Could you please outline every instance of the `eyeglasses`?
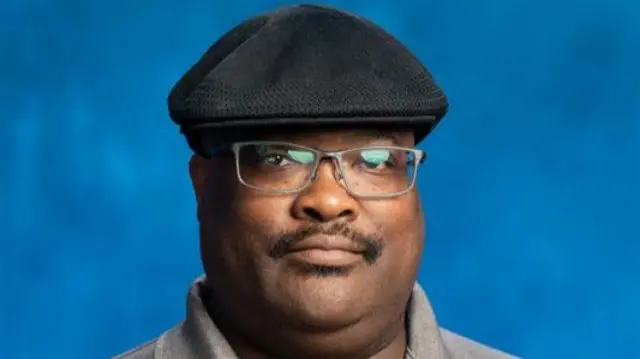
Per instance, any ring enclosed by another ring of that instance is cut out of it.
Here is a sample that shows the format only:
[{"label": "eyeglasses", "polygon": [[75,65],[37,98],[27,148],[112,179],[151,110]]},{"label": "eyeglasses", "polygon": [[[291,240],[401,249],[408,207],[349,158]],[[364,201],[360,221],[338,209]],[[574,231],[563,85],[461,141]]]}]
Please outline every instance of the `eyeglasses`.
[{"label": "eyeglasses", "polygon": [[358,197],[375,198],[385,198],[402,195],[414,187],[417,175],[417,168],[426,158],[425,152],[418,149],[393,146],[371,146],[339,151],[323,151],[286,142],[266,141],[256,141],[252,142],[236,142],[230,146],[235,157],[237,176],[243,185],[257,190],[274,193],[294,193],[302,191],[316,179],[318,167],[324,158],[334,161],[336,178],[350,194]]}]

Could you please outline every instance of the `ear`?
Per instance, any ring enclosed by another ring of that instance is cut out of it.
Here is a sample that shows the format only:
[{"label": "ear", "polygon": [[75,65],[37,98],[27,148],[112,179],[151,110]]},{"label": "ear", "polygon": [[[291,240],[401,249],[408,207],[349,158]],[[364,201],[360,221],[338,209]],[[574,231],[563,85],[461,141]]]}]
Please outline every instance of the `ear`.
[{"label": "ear", "polygon": [[205,191],[206,186],[210,172],[210,166],[209,161],[205,158],[196,154],[193,154],[189,162],[189,171],[192,184],[197,202],[199,206],[202,202]]}]

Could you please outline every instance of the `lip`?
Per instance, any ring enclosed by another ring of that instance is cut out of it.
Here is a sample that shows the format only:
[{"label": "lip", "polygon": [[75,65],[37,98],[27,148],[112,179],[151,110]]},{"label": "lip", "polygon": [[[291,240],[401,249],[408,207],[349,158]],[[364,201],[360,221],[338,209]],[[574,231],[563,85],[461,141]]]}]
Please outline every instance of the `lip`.
[{"label": "lip", "polygon": [[320,266],[345,267],[354,265],[363,260],[362,254],[364,250],[354,242],[343,237],[325,236],[313,236],[300,242],[291,249],[286,255],[298,261],[308,264]]}]

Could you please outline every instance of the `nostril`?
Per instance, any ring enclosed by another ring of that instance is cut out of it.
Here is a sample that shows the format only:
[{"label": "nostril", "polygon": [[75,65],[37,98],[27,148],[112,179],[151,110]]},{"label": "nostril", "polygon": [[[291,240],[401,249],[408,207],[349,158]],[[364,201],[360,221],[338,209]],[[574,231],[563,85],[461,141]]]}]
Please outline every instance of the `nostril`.
[{"label": "nostril", "polygon": [[323,215],[313,208],[309,207],[305,207],[303,211],[307,217],[308,217],[316,221],[322,221],[323,219]]},{"label": "nostril", "polygon": [[336,215],[335,213],[324,213],[318,210],[311,207],[307,207],[303,209],[304,214],[309,218],[315,221],[327,221],[332,220],[337,218],[350,217],[354,215],[354,211],[349,209],[342,210],[341,212]]}]

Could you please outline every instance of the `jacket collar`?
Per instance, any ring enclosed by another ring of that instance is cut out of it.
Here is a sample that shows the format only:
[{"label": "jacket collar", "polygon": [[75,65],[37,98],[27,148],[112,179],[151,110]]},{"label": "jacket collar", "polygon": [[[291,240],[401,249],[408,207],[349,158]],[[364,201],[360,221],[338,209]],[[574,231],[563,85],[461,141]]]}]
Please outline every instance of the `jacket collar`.
[{"label": "jacket collar", "polygon": [[[201,299],[202,287],[204,283],[204,277],[200,277],[190,287],[187,298],[187,317],[183,323],[162,335],[158,340],[154,353],[154,359],[182,358],[187,359],[239,359],[223,335],[210,318]],[[406,359],[451,359],[443,340],[431,306],[424,291],[419,284],[415,284],[407,310],[409,346]]]}]

